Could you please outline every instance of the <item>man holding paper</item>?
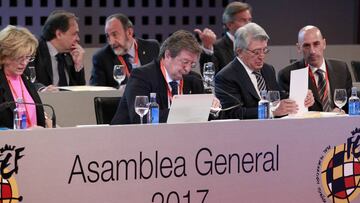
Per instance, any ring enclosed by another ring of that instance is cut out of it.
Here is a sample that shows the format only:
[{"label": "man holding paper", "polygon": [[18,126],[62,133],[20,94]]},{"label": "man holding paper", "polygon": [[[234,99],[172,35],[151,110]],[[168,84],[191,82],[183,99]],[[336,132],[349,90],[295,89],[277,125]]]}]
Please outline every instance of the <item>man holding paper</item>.
[{"label": "man holding paper", "polygon": [[[314,111],[340,111],[335,105],[333,99],[334,89],[346,89],[349,96],[351,92],[352,82],[350,73],[346,63],[341,61],[335,60],[324,59],[324,51],[326,47],[326,41],[323,37],[319,28],[309,25],[304,27],[299,31],[297,47],[299,52],[303,54],[303,59],[297,61],[281,70],[278,75],[279,83],[283,90],[289,93],[290,79],[290,72],[293,70],[298,70],[304,68],[308,68],[308,87],[312,92],[316,102],[308,109]],[[347,111],[347,105],[343,108]]]},{"label": "man holding paper", "polygon": [[[235,31],[235,38],[234,49],[235,47],[236,58],[222,69],[215,77],[215,90],[216,96],[221,102],[221,104],[224,109],[231,108],[223,113],[222,118],[229,119],[256,119],[258,116],[258,103],[260,99],[260,90],[275,90],[279,91],[280,89],[276,80],[275,70],[271,65],[264,63],[266,54],[270,51],[267,45],[269,37],[263,28],[254,23],[249,23]],[[281,95],[282,99],[278,108],[272,112],[274,116],[283,116],[292,113],[296,113],[298,110],[298,105],[294,100],[286,99],[286,95]],[[312,105],[314,101],[310,91],[306,96],[304,105],[307,107]],[[225,91],[229,93],[225,95]],[[230,97],[230,93],[233,97]],[[235,96],[237,100],[234,99]]]}]

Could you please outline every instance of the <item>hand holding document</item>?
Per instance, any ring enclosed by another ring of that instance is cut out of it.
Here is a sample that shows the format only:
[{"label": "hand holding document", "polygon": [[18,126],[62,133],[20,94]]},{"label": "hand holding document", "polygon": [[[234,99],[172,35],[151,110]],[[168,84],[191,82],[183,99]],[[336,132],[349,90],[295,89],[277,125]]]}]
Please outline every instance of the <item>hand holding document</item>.
[{"label": "hand holding document", "polygon": [[309,111],[308,110],[305,106],[304,103],[308,90],[308,67],[306,67],[301,69],[291,71],[290,80],[290,82],[289,99],[294,100],[297,104],[299,108],[298,112],[295,114],[289,115],[292,116],[296,116],[294,117],[300,116]]}]

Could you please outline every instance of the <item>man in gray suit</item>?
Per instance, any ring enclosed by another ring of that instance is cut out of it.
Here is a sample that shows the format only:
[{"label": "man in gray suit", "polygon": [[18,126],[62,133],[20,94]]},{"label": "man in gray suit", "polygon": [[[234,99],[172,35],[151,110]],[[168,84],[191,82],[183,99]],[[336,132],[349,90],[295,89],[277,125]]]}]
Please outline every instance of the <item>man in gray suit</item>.
[{"label": "man in gray suit", "polygon": [[[288,92],[290,83],[290,72],[293,70],[299,69],[307,67],[309,70],[309,77],[308,82],[309,88],[313,93],[316,102],[308,109],[314,111],[339,111],[340,109],[336,108],[333,101],[333,94],[335,89],[346,89],[349,96],[351,92],[352,81],[350,72],[345,62],[337,60],[325,59],[324,56],[324,51],[326,47],[326,41],[323,37],[320,29],[311,25],[309,25],[304,27],[299,31],[297,47],[299,52],[303,54],[303,59],[299,60],[279,71],[278,77],[279,83],[282,89]],[[347,105],[343,108],[347,111]]]}]

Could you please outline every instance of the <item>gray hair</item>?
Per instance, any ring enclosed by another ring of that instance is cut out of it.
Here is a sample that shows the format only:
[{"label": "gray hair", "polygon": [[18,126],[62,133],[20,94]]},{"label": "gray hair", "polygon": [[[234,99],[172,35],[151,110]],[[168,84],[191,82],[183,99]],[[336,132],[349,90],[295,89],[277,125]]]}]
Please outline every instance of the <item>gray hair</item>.
[{"label": "gray hair", "polygon": [[266,32],[265,31],[262,27],[255,23],[249,23],[239,28],[235,33],[235,35],[234,48],[235,54],[237,49],[241,49],[242,50],[247,49],[250,42],[252,40],[266,41],[270,39]]},{"label": "gray hair", "polygon": [[252,11],[251,10],[251,6],[249,4],[241,2],[230,2],[226,7],[223,13],[222,19],[224,24],[234,21],[234,16],[238,13],[248,10]]}]

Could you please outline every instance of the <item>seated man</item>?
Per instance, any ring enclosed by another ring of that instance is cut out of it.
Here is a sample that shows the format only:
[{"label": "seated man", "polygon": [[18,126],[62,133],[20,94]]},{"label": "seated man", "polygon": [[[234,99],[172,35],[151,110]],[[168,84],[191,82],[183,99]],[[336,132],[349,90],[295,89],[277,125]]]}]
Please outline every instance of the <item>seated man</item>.
[{"label": "seated man", "polygon": [[[341,61],[335,60],[324,59],[324,51],[326,47],[326,41],[318,27],[308,25],[299,31],[297,47],[299,52],[303,55],[304,58],[286,67],[279,72],[278,77],[279,83],[282,89],[288,92],[290,83],[290,71],[307,67],[309,67],[309,75],[308,80],[309,88],[313,93],[315,100],[314,105],[310,106],[309,110],[316,111],[340,111],[340,109],[336,108],[332,98],[335,89],[346,89],[348,93],[348,97],[351,94],[352,78],[346,63]],[[347,111],[347,105],[343,108]]]},{"label": "seated man", "polygon": [[[93,67],[90,81],[90,85],[118,87],[119,85],[115,80],[113,76],[113,71],[114,65],[124,65],[124,71],[128,77],[132,69],[148,63],[155,59],[158,55],[159,49],[159,43],[155,40],[145,40],[137,38],[134,38],[134,30],[132,22],[125,15],[118,13],[110,16],[106,19],[105,32],[108,40],[108,44],[95,53],[93,57]],[[125,79],[122,84],[126,83]]]},{"label": "seated man", "polygon": [[85,78],[83,61],[84,55],[84,50],[79,43],[80,42],[79,33],[79,29],[76,16],[72,13],[64,11],[55,11],[50,14],[45,23],[42,30],[42,35],[39,40],[39,44],[34,62],[28,64],[31,66],[35,66],[36,74],[36,82],[35,84],[38,90],[45,88],[49,90],[56,90],[55,86],[85,85]]},{"label": "seated man", "polygon": [[[220,101],[223,108],[236,107],[224,112],[222,117],[226,119],[254,119],[258,118],[258,103],[260,99],[259,91],[264,90],[279,90],[277,82],[274,68],[270,65],[264,63],[266,54],[269,52],[267,45],[269,38],[265,30],[255,23],[249,23],[238,29],[235,34],[235,45],[236,58],[221,70],[215,77],[215,90],[216,96]],[[282,99],[278,108],[273,113],[274,116],[283,116],[292,113],[296,113],[298,109],[298,106],[295,101],[288,99]],[[309,91],[305,100],[305,107],[312,105],[314,101],[311,92]],[[282,94],[282,98],[286,97]],[[230,94],[225,94],[225,91]]]},{"label": "seated man", "polygon": [[174,33],[164,41],[160,48],[159,59],[139,68],[133,69],[127,84],[124,95],[123,95],[116,113],[111,123],[114,124],[123,124],[140,123],[139,115],[136,114],[134,106],[135,97],[141,95],[148,96],[153,92],[157,94],[156,100],[159,105],[159,121],[162,123],[166,122],[173,95],[180,94],[196,94],[203,93],[204,89],[202,80],[200,75],[190,70],[195,66],[195,65],[202,50],[195,37],[191,33],[181,30]]}]

